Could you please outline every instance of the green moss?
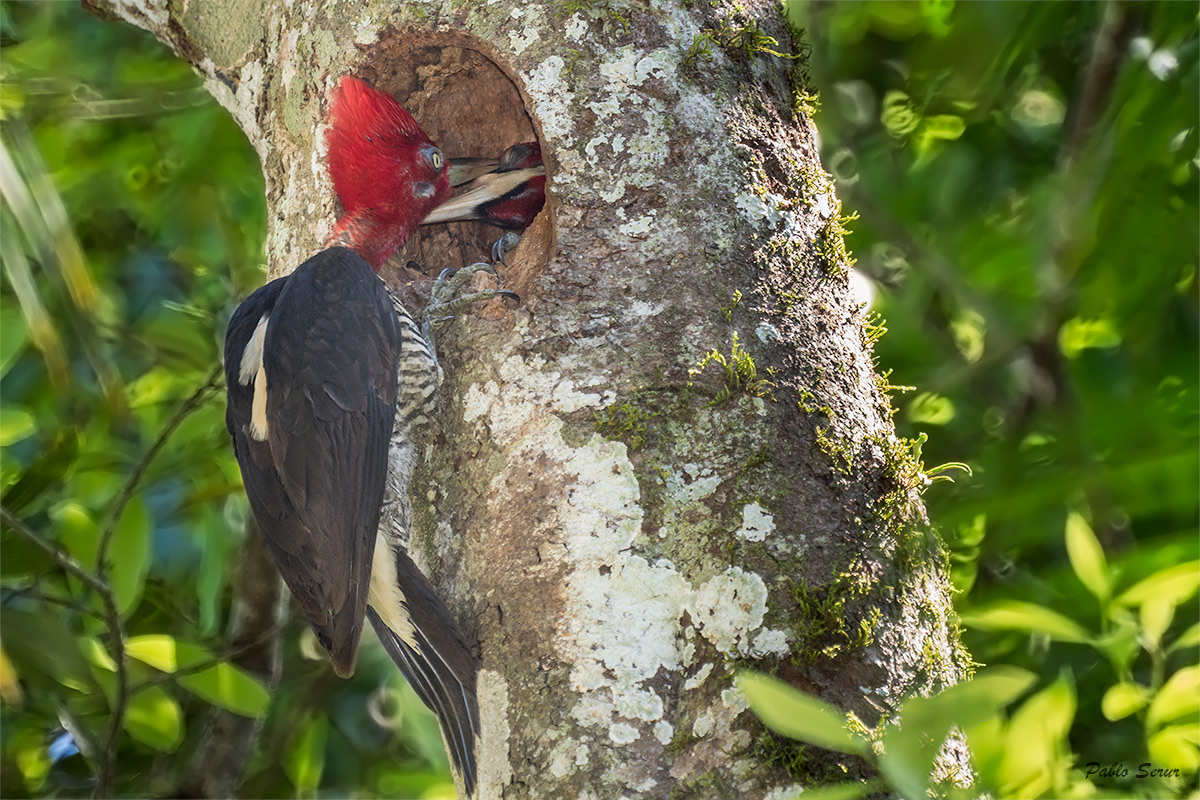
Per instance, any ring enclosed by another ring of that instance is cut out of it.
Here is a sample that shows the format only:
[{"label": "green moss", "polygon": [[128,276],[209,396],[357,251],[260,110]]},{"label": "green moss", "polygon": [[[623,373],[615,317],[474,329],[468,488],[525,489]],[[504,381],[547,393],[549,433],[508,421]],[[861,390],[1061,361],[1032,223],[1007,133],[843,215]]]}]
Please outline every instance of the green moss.
[{"label": "green moss", "polygon": [[846,608],[849,600],[863,596],[871,588],[849,574],[841,575],[831,586],[821,589],[810,589],[805,581],[790,581],[790,592],[796,603],[797,611],[792,631],[796,643],[792,660],[798,667],[807,667],[822,657],[834,658],[846,652],[852,652],[872,644],[874,640],[874,630],[882,618],[881,609],[873,607],[860,617],[856,625],[852,622]]},{"label": "green moss", "polygon": [[671,740],[666,746],[667,753],[674,755],[680,754],[694,743],[698,739],[690,729],[686,727],[681,727],[675,733]]},{"label": "green moss", "polygon": [[731,322],[733,310],[738,306],[743,298],[743,293],[739,290],[735,290],[732,300],[729,306],[720,306],[719,309],[725,322]]},{"label": "green moss", "polygon": [[602,13],[606,15],[608,19],[615,23],[625,32],[629,32],[631,21],[629,16],[613,7],[612,0],[564,0],[561,7],[564,14],[569,15],[579,12]]},{"label": "green moss", "polygon": [[730,779],[715,770],[709,770],[696,777],[679,782],[673,788],[669,796],[669,800],[733,800],[738,797],[737,789],[730,783]]},{"label": "green moss", "polygon": [[[719,391],[709,405],[717,405],[731,398],[735,392],[740,391],[755,397],[767,396],[777,384],[766,378],[760,378],[753,358],[741,345],[738,333],[734,331],[732,335],[731,352],[727,356],[714,349],[709,351],[693,368],[689,369],[689,378],[694,378],[701,373],[711,364],[717,364],[724,372],[723,388]],[[774,370],[768,367],[768,375],[773,375]],[[688,386],[694,385],[690,380]]]},{"label": "green moss", "polygon": [[646,443],[647,421],[658,416],[659,412],[652,412],[626,402],[618,404],[612,404],[594,414],[596,431],[609,440],[618,440],[624,442],[632,452],[639,449]]},{"label": "green moss", "polygon": [[[839,437],[831,434],[832,425],[816,427],[816,442],[818,447],[827,457],[834,472],[846,476],[851,476],[853,469],[853,461],[855,449],[854,443],[847,437]],[[825,408],[832,416],[832,410]]]}]

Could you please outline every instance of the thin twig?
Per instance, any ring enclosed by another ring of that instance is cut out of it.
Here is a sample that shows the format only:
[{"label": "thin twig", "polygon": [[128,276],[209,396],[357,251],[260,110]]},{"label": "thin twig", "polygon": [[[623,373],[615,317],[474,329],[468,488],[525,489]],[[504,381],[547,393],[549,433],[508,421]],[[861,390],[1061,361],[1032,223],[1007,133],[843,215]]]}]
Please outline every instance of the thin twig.
[{"label": "thin twig", "polygon": [[198,673],[219,665],[228,662],[269,642],[287,627],[287,623],[282,623],[259,633],[257,638],[233,648],[228,648],[210,658],[187,667],[177,669],[148,679],[131,688],[131,695],[152,687],[175,681],[179,678]]},{"label": "thin twig", "polygon": [[88,570],[66,552],[59,549],[27,526],[8,508],[0,506],[0,520],[19,535],[33,544],[65,571],[73,575],[91,589],[99,594],[111,594],[111,589],[107,582]]},{"label": "thin twig", "polygon": [[116,690],[109,721],[97,763],[97,781],[93,794],[95,798],[109,797],[113,774],[117,742],[119,737],[129,697],[128,674],[128,667],[126,659],[124,626],[112,592],[108,591],[99,595],[105,607],[107,622],[111,637],[111,645],[112,656],[116,666]]},{"label": "thin twig", "polygon": [[203,383],[185,400],[181,404],[136,465],[119,492],[109,510],[101,527],[101,537],[97,555],[97,563],[101,571],[105,570],[109,545],[126,506],[131,499],[149,465],[163,448],[176,429],[190,414],[199,409],[206,399],[205,395],[215,387],[222,372],[222,365],[218,362],[212,369]]}]

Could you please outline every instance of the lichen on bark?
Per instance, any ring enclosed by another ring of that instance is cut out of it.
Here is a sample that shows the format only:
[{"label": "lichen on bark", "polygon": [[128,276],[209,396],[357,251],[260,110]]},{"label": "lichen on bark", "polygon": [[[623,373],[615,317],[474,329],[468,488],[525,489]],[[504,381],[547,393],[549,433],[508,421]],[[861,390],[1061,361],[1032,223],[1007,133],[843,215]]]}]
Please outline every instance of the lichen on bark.
[{"label": "lichen on bark", "polygon": [[[408,102],[449,152],[493,155],[526,136],[540,139],[548,170],[549,206],[500,276],[523,296],[521,308],[464,315],[438,335],[446,381],[413,485],[416,556],[478,645],[482,663],[480,797],[777,797],[854,764],[814,750],[805,753],[766,735],[732,685],[734,671],[747,667],[774,673],[873,724],[908,692],[925,692],[958,679],[966,665],[950,623],[949,586],[920,501],[921,467],[895,435],[872,360],[864,315],[851,301],[839,204],[820,163],[797,63],[788,57],[791,38],[775,2],[642,4],[617,0],[532,3],[373,0],[316,7],[263,0],[235,4],[265,35],[220,37],[210,23],[171,5],[92,0],[149,29],[191,61],[250,137],[263,162],[271,211],[268,250],[272,275],[286,273],[321,243],[337,215],[323,163],[322,117],[327,90],[346,72],[364,76]],[[434,268],[483,256],[491,231],[466,227],[424,231],[390,269],[396,281],[409,257]]]}]

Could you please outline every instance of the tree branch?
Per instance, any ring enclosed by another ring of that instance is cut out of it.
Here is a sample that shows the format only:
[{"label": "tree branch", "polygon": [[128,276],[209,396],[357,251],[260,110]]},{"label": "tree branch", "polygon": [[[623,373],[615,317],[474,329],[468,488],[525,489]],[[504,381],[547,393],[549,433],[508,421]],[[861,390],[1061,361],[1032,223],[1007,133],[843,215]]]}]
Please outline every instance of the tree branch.
[{"label": "tree branch", "polygon": [[114,500],[101,526],[101,537],[97,555],[98,569],[103,576],[107,568],[107,555],[117,524],[149,465],[162,449],[178,427],[188,416],[199,408],[206,399],[205,395],[217,385],[217,381],[222,372],[222,366],[219,359],[202,384],[185,400],[181,404],[136,465]]}]

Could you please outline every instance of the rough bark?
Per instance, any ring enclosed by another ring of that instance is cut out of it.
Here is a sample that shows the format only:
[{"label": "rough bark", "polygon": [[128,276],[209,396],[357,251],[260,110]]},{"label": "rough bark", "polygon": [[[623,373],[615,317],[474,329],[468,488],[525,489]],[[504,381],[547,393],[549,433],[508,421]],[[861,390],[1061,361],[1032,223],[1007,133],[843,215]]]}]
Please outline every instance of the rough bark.
[{"label": "rough bark", "polygon": [[[905,696],[958,679],[964,663],[949,617],[949,588],[918,497],[924,477],[907,444],[895,440],[886,394],[871,362],[869,324],[851,300],[837,203],[796,90],[797,63],[764,50],[763,33],[787,53],[791,40],[773,0],[713,8],[709,3],[389,1],[312,4],[243,0],[197,3],[90,0],[112,15],[146,28],[191,62],[245,131],[262,159],[270,211],[269,257],[272,275],[288,272],[322,243],[338,215],[323,165],[322,122],[328,91],[342,74],[355,73],[399,97],[450,155],[491,155],[536,133],[548,166],[549,205],[501,276],[524,300],[515,312],[495,306],[459,319],[439,336],[446,383],[413,488],[416,556],[479,645],[482,660],[480,781],[482,798],[771,797],[842,774],[836,757],[811,750],[804,759],[762,730],[732,685],[734,671],[747,667],[777,674],[874,724]],[[430,271],[480,258],[495,230],[464,226],[422,234],[396,262],[415,257]]]}]

